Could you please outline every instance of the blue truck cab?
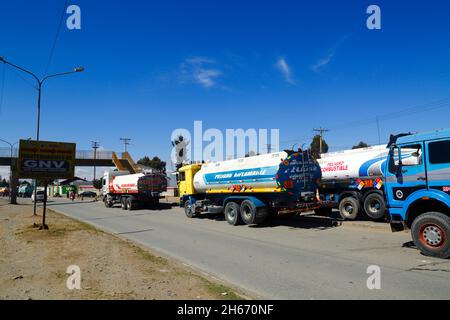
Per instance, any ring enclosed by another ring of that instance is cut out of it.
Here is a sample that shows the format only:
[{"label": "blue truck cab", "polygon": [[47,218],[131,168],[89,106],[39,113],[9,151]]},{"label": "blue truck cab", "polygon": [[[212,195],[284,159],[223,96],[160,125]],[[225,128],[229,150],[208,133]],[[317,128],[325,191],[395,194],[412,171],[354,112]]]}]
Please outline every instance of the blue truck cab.
[{"label": "blue truck cab", "polygon": [[418,134],[402,134],[395,136],[391,135],[388,147],[390,148],[387,163],[384,168],[385,182],[385,189],[392,232],[410,229],[414,243],[419,250],[425,255],[442,258],[450,258],[450,129]]}]

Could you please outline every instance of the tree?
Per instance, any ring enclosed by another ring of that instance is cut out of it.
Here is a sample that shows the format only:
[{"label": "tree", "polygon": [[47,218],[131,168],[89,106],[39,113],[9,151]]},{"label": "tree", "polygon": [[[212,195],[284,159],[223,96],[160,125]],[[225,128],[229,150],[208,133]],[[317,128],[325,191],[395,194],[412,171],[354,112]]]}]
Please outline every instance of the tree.
[{"label": "tree", "polygon": [[166,162],[161,160],[160,158],[156,156],[151,159],[147,156],[145,156],[137,161],[138,164],[146,166],[152,168],[161,172],[165,172],[166,168]]},{"label": "tree", "polygon": [[0,187],[9,187],[9,183],[7,182],[5,178],[3,178],[0,182]]},{"label": "tree", "polygon": [[321,153],[327,153],[329,148],[328,145],[324,139],[322,139],[322,150],[320,150],[320,142],[321,136],[319,135],[315,135],[312,140],[311,145],[310,143],[311,152],[312,156],[317,159],[319,159]]},{"label": "tree", "polygon": [[357,145],[353,146],[352,149],[356,149],[370,147],[368,146],[371,146],[366,143],[362,141],[360,141]]},{"label": "tree", "polygon": [[102,179],[95,179],[94,181],[93,179],[93,184],[94,188],[98,190],[102,189]]}]

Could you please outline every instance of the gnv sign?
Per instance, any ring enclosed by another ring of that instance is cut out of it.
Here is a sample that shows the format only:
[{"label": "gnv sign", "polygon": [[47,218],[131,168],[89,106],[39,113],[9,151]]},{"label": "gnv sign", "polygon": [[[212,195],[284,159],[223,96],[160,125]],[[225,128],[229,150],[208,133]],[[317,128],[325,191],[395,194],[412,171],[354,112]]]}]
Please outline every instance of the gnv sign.
[{"label": "gnv sign", "polygon": [[42,171],[43,169],[48,170],[54,172],[64,172],[64,170],[67,170],[68,164],[69,163],[63,160],[62,161],[50,160],[23,160],[23,164],[22,167],[24,171]]},{"label": "gnv sign", "polygon": [[74,174],[75,148],[75,144],[71,143],[41,141],[21,140],[20,142],[19,155],[19,178],[46,179],[73,178]]}]

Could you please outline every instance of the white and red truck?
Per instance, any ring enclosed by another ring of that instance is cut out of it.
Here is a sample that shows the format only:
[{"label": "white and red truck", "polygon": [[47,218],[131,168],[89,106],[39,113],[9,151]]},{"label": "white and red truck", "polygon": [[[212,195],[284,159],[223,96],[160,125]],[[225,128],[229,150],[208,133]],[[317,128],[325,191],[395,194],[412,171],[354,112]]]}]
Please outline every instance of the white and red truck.
[{"label": "white and red truck", "polygon": [[114,206],[114,204],[120,204],[123,210],[133,210],[139,207],[153,206],[157,206],[162,192],[166,191],[167,187],[167,178],[165,174],[151,171],[140,173],[131,174],[126,171],[108,171],[110,172],[105,172],[102,181],[102,195],[105,206],[109,208]]}]

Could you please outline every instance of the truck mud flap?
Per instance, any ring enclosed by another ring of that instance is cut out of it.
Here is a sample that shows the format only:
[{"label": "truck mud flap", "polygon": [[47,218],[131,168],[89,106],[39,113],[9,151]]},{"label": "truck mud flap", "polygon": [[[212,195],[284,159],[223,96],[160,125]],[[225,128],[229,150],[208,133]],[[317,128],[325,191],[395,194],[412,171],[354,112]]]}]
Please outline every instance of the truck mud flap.
[{"label": "truck mud flap", "polygon": [[393,232],[397,232],[405,230],[409,229],[408,228],[403,221],[392,221],[394,222],[390,222],[391,231]]}]

